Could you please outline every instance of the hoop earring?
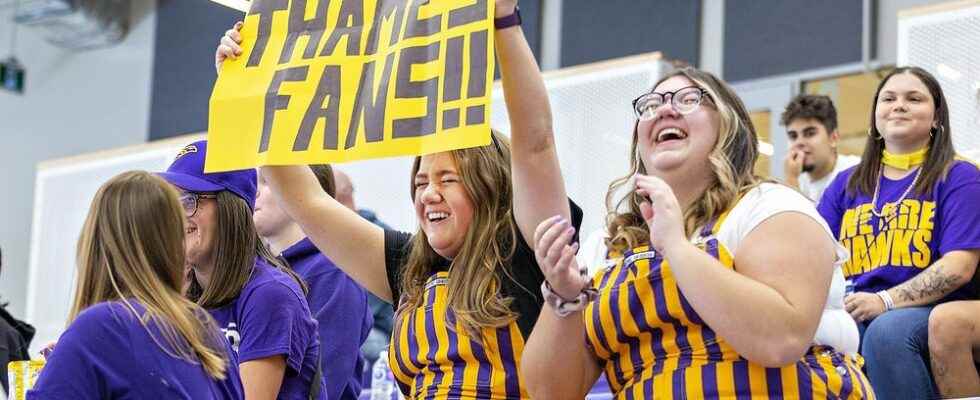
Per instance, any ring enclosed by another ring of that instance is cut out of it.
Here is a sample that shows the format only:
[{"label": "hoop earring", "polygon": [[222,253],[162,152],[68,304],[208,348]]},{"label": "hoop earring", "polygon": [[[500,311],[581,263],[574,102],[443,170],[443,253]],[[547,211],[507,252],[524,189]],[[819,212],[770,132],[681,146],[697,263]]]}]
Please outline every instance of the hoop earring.
[{"label": "hoop earring", "polygon": [[870,137],[874,138],[876,140],[882,140],[883,138],[880,134],[876,135],[875,136],[872,132],[872,128],[869,127],[867,131],[867,135]]},{"label": "hoop earring", "polygon": [[942,134],[944,133],[944,129],[942,125],[938,125],[930,129],[930,137],[934,137],[934,134]]}]

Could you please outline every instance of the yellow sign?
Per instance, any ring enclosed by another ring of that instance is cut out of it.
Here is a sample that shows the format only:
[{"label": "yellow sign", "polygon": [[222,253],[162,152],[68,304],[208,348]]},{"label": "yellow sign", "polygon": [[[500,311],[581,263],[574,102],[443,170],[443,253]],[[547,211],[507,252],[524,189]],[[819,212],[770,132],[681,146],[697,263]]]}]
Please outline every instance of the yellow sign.
[{"label": "yellow sign", "polygon": [[424,154],[490,144],[490,107],[493,78],[493,0],[254,0],[241,30],[244,53],[236,60],[225,61],[210,101],[207,172],[224,171],[258,166],[338,162],[383,157]]}]

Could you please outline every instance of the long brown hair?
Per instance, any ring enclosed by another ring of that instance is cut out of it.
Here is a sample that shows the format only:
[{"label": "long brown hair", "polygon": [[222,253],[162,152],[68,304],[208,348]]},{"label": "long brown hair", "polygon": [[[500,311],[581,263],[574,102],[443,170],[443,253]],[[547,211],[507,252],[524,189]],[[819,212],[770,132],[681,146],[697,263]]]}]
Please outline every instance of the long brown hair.
[{"label": "long brown hair", "polygon": [[[77,247],[78,274],[75,295],[68,319],[71,324],[84,309],[101,302],[120,301],[136,316],[153,339],[167,353],[192,363],[200,363],[208,374],[215,379],[224,379],[229,359],[215,323],[206,311],[182,296],[180,291],[184,264],[184,228],[183,213],[176,191],[163,179],[142,171],[130,171],[112,178],[99,189],[95,196],[83,227]],[[146,309],[142,316],[130,302],[130,298],[137,301]],[[163,337],[163,344],[147,326],[152,323]]]},{"label": "long brown hair", "polygon": [[200,285],[195,276],[193,270],[188,271],[189,283],[186,296],[205,308],[211,309],[223,306],[236,299],[251,276],[257,257],[261,257],[272,266],[291,276],[305,292],[309,291],[305,282],[273,254],[264,244],[256,231],[252,217],[252,211],[244,200],[229,191],[221,191],[216,194],[217,210],[215,243],[213,248],[215,264],[210,284],[205,289]]},{"label": "long brown hair", "polygon": [[[518,231],[513,219],[510,156],[509,140],[494,130],[491,145],[450,151],[467,194],[474,207],[473,218],[460,250],[453,260],[449,271],[448,290],[449,307],[468,333],[478,337],[481,329],[502,327],[518,317],[509,307],[513,299],[503,297],[500,292],[501,284],[497,269],[515,253]],[[394,299],[399,302],[398,312],[420,307],[426,281],[433,272],[433,267],[443,262],[443,258],[432,249],[421,227],[413,237],[412,248],[402,272],[401,287],[402,299]],[[416,157],[412,170],[413,180],[420,167],[421,157]],[[416,188],[412,184],[410,193],[414,202]]]},{"label": "long brown hair", "polygon": [[948,104],[938,81],[927,71],[918,67],[911,66],[897,68],[887,75],[879,84],[872,102],[869,133],[861,159],[854,172],[849,178],[847,190],[853,196],[859,192],[869,195],[875,191],[881,171],[883,152],[885,145],[883,138],[876,125],[876,112],[878,100],[881,90],[891,77],[904,73],[914,75],[927,87],[934,102],[934,118],[940,128],[931,131],[927,156],[913,190],[918,196],[929,192],[937,182],[944,180],[956,156],[953,146]]},{"label": "long brown hair", "polygon": [[[739,196],[759,183],[759,179],[753,174],[753,168],[758,157],[758,140],[755,129],[741,100],[727,84],[708,72],[690,68],[684,68],[671,72],[660,79],[652,88],[675,76],[684,76],[706,91],[715,105],[720,117],[719,138],[707,160],[714,178],[708,187],[693,204],[684,211],[685,230],[689,236],[697,227],[702,226],[728,209]],[[608,242],[609,248],[620,252],[649,243],[649,230],[639,210],[643,197],[626,187],[634,175],[647,173],[639,155],[637,121],[634,125],[633,138],[630,153],[630,169],[628,174],[612,182],[606,194]],[[630,190],[614,204],[615,194],[622,189]]]}]

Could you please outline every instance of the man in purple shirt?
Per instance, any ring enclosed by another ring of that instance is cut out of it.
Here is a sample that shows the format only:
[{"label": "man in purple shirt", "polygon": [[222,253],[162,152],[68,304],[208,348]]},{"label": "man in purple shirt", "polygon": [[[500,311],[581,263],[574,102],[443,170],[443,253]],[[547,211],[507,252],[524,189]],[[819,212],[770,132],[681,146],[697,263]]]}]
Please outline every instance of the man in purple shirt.
[{"label": "man in purple shirt", "polygon": [[[258,232],[269,245],[274,253],[279,254],[309,286],[307,297],[311,312],[318,322],[321,356],[321,366],[325,380],[326,395],[330,399],[357,399],[361,390],[361,372],[364,368],[364,362],[359,349],[367,337],[373,322],[367,302],[366,292],[319,251],[293,220],[279,207],[273,194],[264,183],[260,176],[255,211],[253,218]],[[333,173],[328,165],[317,165],[311,167],[326,192],[331,196],[335,195]]]}]

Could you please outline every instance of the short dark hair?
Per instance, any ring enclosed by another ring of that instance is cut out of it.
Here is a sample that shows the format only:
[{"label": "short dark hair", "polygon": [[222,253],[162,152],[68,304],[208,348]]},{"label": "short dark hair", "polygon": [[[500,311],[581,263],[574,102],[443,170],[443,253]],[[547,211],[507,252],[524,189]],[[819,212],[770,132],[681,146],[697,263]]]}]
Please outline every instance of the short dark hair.
[{"label": "short dark hair", "polygon": [[336,186],[332,167],[328,164],[314,164],[316,165],[309,165],[324,191],[331,197],[335,197],[336,193]]},{"label": "short dark hair", "polygon": [[824,95],[801,94],[795,97],[787,106],[781,116],[781,125],[788,126],[794,119],[817,119],[826,129],[828,134],[833,132],[838,128],[837,112],[832,100],[828,96]]}]

